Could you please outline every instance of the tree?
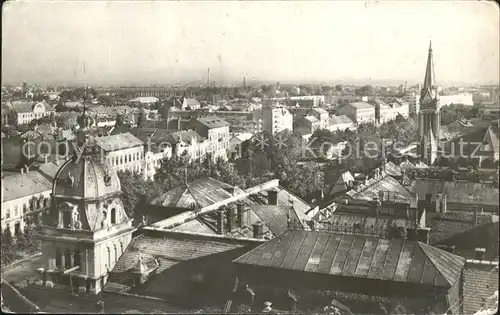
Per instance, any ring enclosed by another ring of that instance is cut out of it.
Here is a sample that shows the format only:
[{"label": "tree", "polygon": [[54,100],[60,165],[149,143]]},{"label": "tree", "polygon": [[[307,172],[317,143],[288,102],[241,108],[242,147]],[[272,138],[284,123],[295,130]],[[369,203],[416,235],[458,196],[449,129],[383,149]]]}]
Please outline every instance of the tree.
[{"label": "tree", "polygon": [[145,109],[141,109],[139,113],[137,121],[137,125],[139,128],[143,128],[144,125],[146,120],[146,114],[144,110]]},{"label": "tree", "polygon": [[371,95],[373,94],[375,90],[374,89],[371,85],[366,85],[362,87],[355,90],[355,94],[357,95],[364,96]]},{"label": "tree", "polygon": [[115,127],[119,127],[123,125],[124,123],[124,116],[120,114],[119,113],[116,117],[116,120]]},{"label": "tree", "polygon": [[8,264],[14,260],[15,258],[15,249],[16,249],[13,237],[11,233],[10,228],[6,227],[2,232],[1,239],[1,262],[2,266]]}]

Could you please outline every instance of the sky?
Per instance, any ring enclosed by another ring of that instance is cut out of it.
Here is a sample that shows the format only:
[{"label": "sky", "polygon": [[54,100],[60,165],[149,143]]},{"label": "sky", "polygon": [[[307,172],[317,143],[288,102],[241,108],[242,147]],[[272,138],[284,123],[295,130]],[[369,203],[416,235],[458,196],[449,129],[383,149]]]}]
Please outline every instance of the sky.
[{"label": "sky", "polygon": [[275,81],[295,83],[321,82],[334,84],[352,80],[376,84],[382,81],[398,84],[423,82],[429,40],[432,40],[437,84],[499,84],[499,6],[493,2],[463,1],[260,1],[85,1],[39,1],[15,1],[4,3],[2,13],[2,83],[75,84],[167,84],[194,81],[206,82],[207,68],[210,68],[212,80],[219,82],[241,82],[244,75],[248,84],[253,81]]}]

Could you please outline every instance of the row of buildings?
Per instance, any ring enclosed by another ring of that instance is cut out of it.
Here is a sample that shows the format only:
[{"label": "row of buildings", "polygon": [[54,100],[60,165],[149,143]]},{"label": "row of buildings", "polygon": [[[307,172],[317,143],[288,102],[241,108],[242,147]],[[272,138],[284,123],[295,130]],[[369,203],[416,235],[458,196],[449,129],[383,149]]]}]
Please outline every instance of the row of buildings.
[{"label": "row of buildings", "polygon": [[[43,247],[43,265],[36,271],[37,281],[23,289],[23,293],[44,309],[58,299],[78,306],[79,311],[94,311],[97,293],[108,311],[141,308],[142,312],[160,309],[176,312],[215,307],[219,313],[233,313],[245,309],[251,313],[274,311],[316,310],[329,307],[343,313],[406,313],[469,314],[494,305],[490,298],[498,289],[498,191],[490,182],[471,183],[452,179],[438,179],[409,165],[403,166],[388,162],[359,178],[343,174],[323,205],[311,205],[291,193],[275,179],[243,190],[208,177],[184,183],[157,196],[144,211],[148,218],[139,229],[133,227],[120,200],[120,182],[114,170],[93,156],[95,150],[82,151],[81,159],[69,159],[59,167],[51,185],[52,202],[37,231]],[[92,147],[86,137],[80,137],[79,146]],[[462,197],[482,191],[484,196],[473,199]],[[81,132],[90,132],[85,125]]]}]

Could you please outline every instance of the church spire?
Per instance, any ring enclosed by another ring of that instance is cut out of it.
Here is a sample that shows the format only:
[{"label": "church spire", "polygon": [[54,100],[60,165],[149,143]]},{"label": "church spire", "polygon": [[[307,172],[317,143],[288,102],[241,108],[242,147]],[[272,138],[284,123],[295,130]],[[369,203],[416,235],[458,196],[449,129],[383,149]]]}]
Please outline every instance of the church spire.
[{"label": "church spire", "polygon": [[435,85],[435,77],[433,63],[433,59],[432,42],[430,41],[429,45],[429,49],[427,63],[424,82],[423,87],[424,90],[432,90]]}]

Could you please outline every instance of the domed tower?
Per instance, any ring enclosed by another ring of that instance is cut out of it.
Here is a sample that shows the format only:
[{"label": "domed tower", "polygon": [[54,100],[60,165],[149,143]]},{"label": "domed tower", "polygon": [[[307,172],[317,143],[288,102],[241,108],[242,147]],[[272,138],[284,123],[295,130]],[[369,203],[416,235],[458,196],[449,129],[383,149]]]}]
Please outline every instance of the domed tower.
[{"label": "domed tower", "polygon": [[115,171],[105,165],[103,154],[90,135],[94,119],[85,109],[83,114],[77,119],[80,127],[77,134],[78,146],[72,158],[64,163],[55,175],[52,188],[52,204],[49,213],[44,217],[44,221],[37,231],[42,243],[44,263],[44,268],[40,270],[43,274],[43,285],[50,287],[56,285],[70,285],[72,289],[78,287],[78,291],[97,294],[101,291],[107,280],[108,274],[131,241],[133,231],[132,220],[127,216],[120,198],[121,192],[121,187],[119,179]]}]

